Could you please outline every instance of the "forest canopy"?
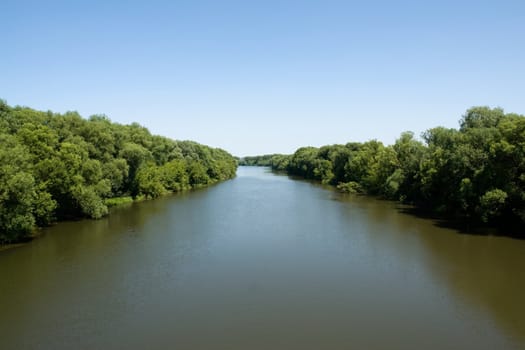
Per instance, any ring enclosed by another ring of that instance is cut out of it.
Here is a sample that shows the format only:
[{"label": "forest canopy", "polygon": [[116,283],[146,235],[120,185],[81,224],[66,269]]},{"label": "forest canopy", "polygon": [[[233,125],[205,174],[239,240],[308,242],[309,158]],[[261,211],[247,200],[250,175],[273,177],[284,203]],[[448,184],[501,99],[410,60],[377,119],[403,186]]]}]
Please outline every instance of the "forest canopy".
[{"label": "forest canopy", "polygon": [[0,99],[0,243],[16,242],[27,238],[35,227],[47,225],[56,220],[84,217],[96,219],[108,214],[108,206],[126,197],[136,198],[141,197],[152,198],[171,192],[209,185],[236,176],[237,160],[226,151],[189,141],[175,141],[165,137],[153,135],[144,127],[136,123],[125,125],[113,123],[105,115],[95,115],[86,120],[76,112],[58,113],[38,111],[27,107],[11,107]]},{"label": "forest canopy", "polygon": [[259,165],[270,166],[275,170],[285,171],[289,174],[334,185],[344,192],[371,194],[416,205],[444,217],[465,219],[482,224],[505,226],[510,225],[523,229],[525,222],[525,116],[516,114],[505,114],[501,108],[473,107],[461,118],[459,130],[440,127],[430,129],[423,133],[421,142],[410,132],[402,133],[393,145],[386,146],[376,140],[361,143],[351,142],[344,145],[331,145],[320,147],[301,147],[292,155],[271,155],[248,157],[240,160],[240,165]]}]

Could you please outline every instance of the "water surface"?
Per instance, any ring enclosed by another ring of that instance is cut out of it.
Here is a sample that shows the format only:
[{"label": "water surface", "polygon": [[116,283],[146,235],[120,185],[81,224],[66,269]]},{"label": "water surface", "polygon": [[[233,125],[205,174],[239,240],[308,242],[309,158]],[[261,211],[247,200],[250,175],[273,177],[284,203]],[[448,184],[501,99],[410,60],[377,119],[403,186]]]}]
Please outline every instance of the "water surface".
[{"label": "water surface", "polygon": [[525,242],[502,237],[467,235],[435,226],[433,222],[401,213],[394,203],[367,198],[346,196],[316,185],[273,174],[263,168],[240,167],[237,178],[210,188],[135,204],[115,210],[105,220],[62,223],[45,230],[43,237],[21,247],[0,252],[0,349],[131,349],[154,348],[206,349],[525,349]]}]

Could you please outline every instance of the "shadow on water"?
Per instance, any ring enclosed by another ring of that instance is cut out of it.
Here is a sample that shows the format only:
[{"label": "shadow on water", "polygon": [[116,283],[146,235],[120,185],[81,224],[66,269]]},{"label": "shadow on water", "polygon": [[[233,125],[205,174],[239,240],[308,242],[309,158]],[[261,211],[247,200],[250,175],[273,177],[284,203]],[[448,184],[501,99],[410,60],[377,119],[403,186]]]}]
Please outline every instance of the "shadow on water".
[{"label": "shadow on water", "polygon": [[470,221],[466,219],[455,219],[445,218],[423,209],[397,203],[396,208],[400,213],[410,215],[419,218],[430,220],[438,227],[449,229],[453,230],[460,234],[474,235],[479,236],[495,236],[506,237],[518,240],[525,240],[525,235],[524,228],[517,224],[508,224],[500,227],[494,226],[484,226],[482,223]]},{"label": "shadow on water", "polygon": [[[521,274],[525,269],[523,228],[517,227],[504,228],[482,227],[463,220],[444,219],[424,210],[396,202],[368,196],[344,194],[336,191],[334,187],[284,174],[277,174],[292,180],[308,183],[315,187],[332,192],[329,199],[350,205],[341,207],[354,211],[361,208],[360,213],[368,217],[369,233],[376,235],[377,240],[388,240],[388,247],[395,247],[400,255],[412,255],[416,252],[407,246],[408,242],[423,248],[424,254],[418,257],[418,264],[431,276],[438,279],[455,298],[481,312],[490,314],[495,326],[499,327],[520,343],[525,342],[525,301],[522,294],[525,289],[525,275]],[[402,240],[396,232],[404,232]]]},{"label": "shadow on water", "polygon": [[[380,235],[389,234],[395,231],[403,231],[424,248],[425,258],[419,258],[418,263],[430,274],[436,277],[458,299],[490,315],[495,324],[520,342],[525,342],[525,301],[522,294],[525,289],[525,276],[519,272],[525,271],[524,247],[523,240],[515,240],[510,234],[495,234],[492,229],[464,228],[465,223],[437,219],[433,216],[406,206],[389,201],[363,196],[349,196],[334,192],[333,200],[356,203],[367,208],[362,212],[369,217],[369,222],[377,227],[369,232],[376,232]],[[388,246],[396,247],[400,254],[406,254],[404,245],[397,243]]]},{"label": "shadow on water", "polygon": [[346,197],[363,197],[394,204],[395,208],[398,212],[418,218],[429,220],[436,226],[441,228],[453,230],[460,234],[480,236],[493,236],[506,237],[518,240],[525,240],[525,228],[518,223],[504,222],[502,226],[487,226],[482,223],[470,221],[466,219],[457,219],[442,217],[428,210],[410,205],[406,205],[398,202],[377,197],[359,194],[348,194],[340,193],[331,185],[325,185],[313,180],[309,180],[296,176],[280,172],[272,172],[274,175],[286,177],[291,180],[309,183],[316,187],[331,191],[338,192],[342,197],[333,198],[337,200]]}]

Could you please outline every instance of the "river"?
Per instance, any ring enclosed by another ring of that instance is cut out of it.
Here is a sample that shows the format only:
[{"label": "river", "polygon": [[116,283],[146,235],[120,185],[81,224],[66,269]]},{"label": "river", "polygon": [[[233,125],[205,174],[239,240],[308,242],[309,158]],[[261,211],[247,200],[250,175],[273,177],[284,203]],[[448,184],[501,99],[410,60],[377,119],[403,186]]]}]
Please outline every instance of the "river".
[{"label": "river", "polygon": [[525,241],[504,237],[471,235],[440,227],[430,220],[403,213],[395,203],[364,197],[343,195],[322,186],[274,174],[265,168],[239,167],[237,178],[209,188],[165,197],[114,209],[109,217],[96,221],[87,220],[61,223],[44,230],[42,237],[20,247],[0,252],[0,349],[366,349],[525,349]]}]

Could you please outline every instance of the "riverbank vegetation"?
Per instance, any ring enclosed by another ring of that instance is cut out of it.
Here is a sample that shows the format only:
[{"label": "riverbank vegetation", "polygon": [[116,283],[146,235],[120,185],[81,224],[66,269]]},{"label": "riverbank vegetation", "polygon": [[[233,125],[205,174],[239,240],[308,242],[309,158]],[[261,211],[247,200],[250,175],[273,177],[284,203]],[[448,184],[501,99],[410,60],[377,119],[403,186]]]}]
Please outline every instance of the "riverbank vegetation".
[{"label": "riverbank vegetation", "polygon": [[24,107],[12,107],[0,100],[0,243],[10,243],[27,239],[35,227],[47,225],[56,220],[86,217],[96,219],[108,214],[108,206],[131,201],[139,197],[154,198],[166,193],[205,186],[235,177],[237,162],[230,154],[223,150],[206,146],[190,141],[175,141],[165,137],[153,135],[144,127],[138,124],[124,125],[111,122],[107,117],[99,115],[84,119],[76,112],[61,114],[39,111]]},{"label": "riverbank vegetation", "polygon": [[443,217],[463,219],[483,225],[512,226],[523,229],[525,225],[525,116],[506,113],[500,108],[475,107],[468,110],[460,121],[460,129],[433,128],[423,133],[421,142],[410,132],[403,133],[393,145],[387,146],[375,140],[362,143],[352,142],[342,145],[300,148],[292,155],[271,155],[245,158],[240,160],[240,165],[261,165],[270,166],[275,170],[285,171],[289,174],[334,185],[343,192],[372,194],[414,205]]}]

